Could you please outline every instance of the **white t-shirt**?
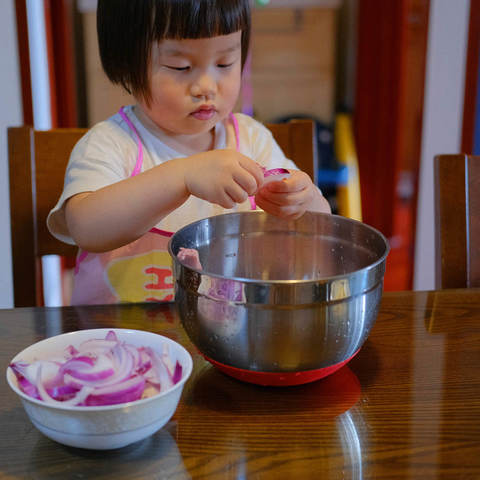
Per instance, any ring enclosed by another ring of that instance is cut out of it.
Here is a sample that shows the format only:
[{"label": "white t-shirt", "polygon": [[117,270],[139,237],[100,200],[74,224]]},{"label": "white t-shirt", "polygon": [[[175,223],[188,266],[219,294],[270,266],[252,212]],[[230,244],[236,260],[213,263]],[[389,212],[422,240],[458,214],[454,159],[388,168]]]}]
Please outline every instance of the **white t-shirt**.
[{"label": "white t-shirt", "polygon": [[[64,206],[66,200],[79,193],[93,191],[130,177],[137,161],[138,149],[137,139],[134,133],[118,113],[108,119],[95,125],[81,138],[72,151],[65,175],[64,189],[56,205],[50,212],[47,219],[47,225],[53,236],[67,243],[74,244],[66,225]],[[269,130],[259,122],[246,115],[237,112],[236,116],[239,127],[239,151],[268,169],[277,168],[297,169],[294,163],[285,157]],[[162,230],[174,232],[186,225],[200,219],[228,212],[250,210],[250,203],[247,201],[229,210],[191,195],[186,202],[159,222],[156,227]],[[165,144],[147,127],[138,118],[133,107],[124,107],[125,113],[136,129],[143,145],[143,157],[142,172],[175,158],[186,157]],[[228,120],[215,126],[214,149],[225,149],[229,145],[235,145],[235,140],[229,137],[235,133],[232,128],[226,127]]]}]

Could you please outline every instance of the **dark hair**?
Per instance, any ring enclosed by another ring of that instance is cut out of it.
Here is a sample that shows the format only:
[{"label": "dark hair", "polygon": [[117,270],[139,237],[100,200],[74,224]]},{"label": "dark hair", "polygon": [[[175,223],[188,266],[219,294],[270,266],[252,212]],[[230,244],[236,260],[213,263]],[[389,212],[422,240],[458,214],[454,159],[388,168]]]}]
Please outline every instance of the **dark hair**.
[{"label": "dark hair", "polygon": [[103,68],[109,79],[116,84],[120,84],[130,93],[141,96],[149,102],[151,95],[148,78],[149,65],[153,43],[164,39],[205,38],[232,33],[241,30],[242,69],[248,52],[251,25],[249,0],[98,0],[97,13],[97,28],[100,56]]}]

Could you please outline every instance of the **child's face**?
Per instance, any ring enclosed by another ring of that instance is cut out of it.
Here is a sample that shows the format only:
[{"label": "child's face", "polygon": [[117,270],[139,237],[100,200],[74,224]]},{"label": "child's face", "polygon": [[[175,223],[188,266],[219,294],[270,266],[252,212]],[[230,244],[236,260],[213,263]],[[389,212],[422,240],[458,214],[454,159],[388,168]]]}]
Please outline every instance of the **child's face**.
[{"label": "child's face", "polygon": [[241,31],[226,35],[203,39],[165,40],[153,48],[150,76],[150,84],[152,99],[149,105],[140,99],[141,107],[157,125],[169,135],[196,135],[210,131],[215,124],[223,119],[232,111],[239,93],[241,78]]}]

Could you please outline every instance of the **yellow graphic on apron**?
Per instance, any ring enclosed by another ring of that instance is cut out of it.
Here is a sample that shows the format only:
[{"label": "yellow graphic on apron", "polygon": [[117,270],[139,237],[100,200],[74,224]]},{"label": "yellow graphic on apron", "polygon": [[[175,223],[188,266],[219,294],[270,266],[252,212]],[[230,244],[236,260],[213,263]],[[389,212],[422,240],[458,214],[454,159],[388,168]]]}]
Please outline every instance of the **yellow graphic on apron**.
[{"label": "yellow graphic on apron", "polygon": [[164,251],[152,251],[145,254],[136,256],[117,259],[111,262],[106,268],[106,278],[112,291],[117,297],[120,302],[170,301],[173,301],[173,285],[172,266],[170,257],[168,253]]}]

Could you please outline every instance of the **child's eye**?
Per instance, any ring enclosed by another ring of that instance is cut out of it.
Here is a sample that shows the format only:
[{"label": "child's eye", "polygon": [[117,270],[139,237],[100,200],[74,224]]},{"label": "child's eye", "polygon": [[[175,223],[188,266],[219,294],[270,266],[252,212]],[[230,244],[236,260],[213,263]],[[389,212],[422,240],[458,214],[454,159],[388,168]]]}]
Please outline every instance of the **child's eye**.
[{"label": "child's eye", "polygon": [[220,68],[227,68],[232,66],[234,62],[227,64],[218,64],[216,65]]},{"label": "child's eye", "polygon": [[167,68],[175,71],[187,71],[191,68],[189,66],[183,67],[177,67],[166,65],[165,65]]}]

